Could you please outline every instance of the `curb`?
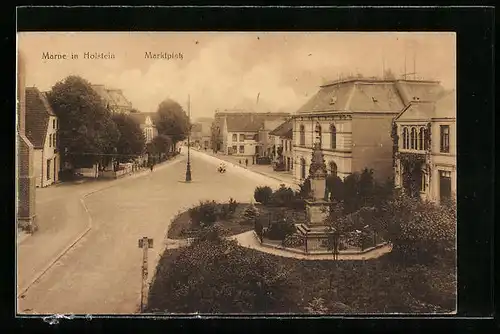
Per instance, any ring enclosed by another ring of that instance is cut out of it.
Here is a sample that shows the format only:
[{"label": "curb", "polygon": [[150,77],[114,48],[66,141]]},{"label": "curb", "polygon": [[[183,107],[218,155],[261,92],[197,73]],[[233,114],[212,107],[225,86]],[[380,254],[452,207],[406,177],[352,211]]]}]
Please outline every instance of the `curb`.
[{"label": "curb", "polygon": [[[85,198],[100,191],[105,190],[117,185],[117,183],[111,181],[112,183],[111,185],[103,187],[104,188],[95,189],[87,193],[83,194],[79,200],[88,216],[88,221],[87,228],[83,232],[78,235],[74,241],[67,246],[64,250],[54,257],[45,268],[35,275],[35,278],[25,287],[20,290],[22,291],[17,293],[17,298],[19,298],[27,292],[46,272],[50,270],[55,263],[61,258],[70,250],[86,235],[91,231],[92,227],[92,218],[88,209],[85,203]],[[159,166],[159,167],[163,167],[167,166],[166,162],[173,162],[178,159],[174,158],[174,159],[169,160]],[[130,178],[125,177],[123,178],[113,180],[118,181],[132,180]],[[146,174],[147,170],[134,174],[138,177],[143,175],[140,174]],[[27,237],[23,239],[24,241]]]}]

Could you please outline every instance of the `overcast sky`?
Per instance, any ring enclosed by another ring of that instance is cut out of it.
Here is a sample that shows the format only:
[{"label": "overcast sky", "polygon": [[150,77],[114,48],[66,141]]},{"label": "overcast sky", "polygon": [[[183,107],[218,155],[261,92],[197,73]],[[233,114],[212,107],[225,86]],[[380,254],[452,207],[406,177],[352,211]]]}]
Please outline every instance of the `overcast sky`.
[{"label": "overcast sky", "polygon": [[[417,76],[427,79],[440,80],[447,89],[455,88],[456,74],[455,35],[451,33],[296,33],[133,33],[19,33],[18,46],[26,58],[26,84],[47,91],[57,82],[72,74],[81,76],[94,84],[102,84],[123,90],[124,94],[138,110],[145,112],[155,111],[162,99],[173,98],[186,108],[189,93],[191,97],[191,112],[193,117],[212,116],[215,109],[254,108],[259,94],[258,110],[294,112],[316,91],[323,80],[335,80],[342,73],[362,74],[366,76],[382,75],[384,65],[398,75],[404,74],[406,52],[406,73],[414,72],[414,62]],[[41,55],[45,52],[53,53],[78,54],[79,60],[44,60]],[[145,52],[182,54],[182,59],[146,59]],[[112,53],[115,58],[94,60],[82,58],[84,52]]]}]

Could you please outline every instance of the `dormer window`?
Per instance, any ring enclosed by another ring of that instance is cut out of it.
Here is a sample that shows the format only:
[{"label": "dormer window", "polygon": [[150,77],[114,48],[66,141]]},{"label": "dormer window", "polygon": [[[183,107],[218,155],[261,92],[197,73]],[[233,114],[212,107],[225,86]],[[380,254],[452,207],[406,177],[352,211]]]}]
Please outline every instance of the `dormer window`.
[{"label": "dormer window", "polygon": [[336,103],[337,99],[337,98],[338,97],[334,96],[332,97],[331,97],[330,101],[330,105],[332,105]]}]

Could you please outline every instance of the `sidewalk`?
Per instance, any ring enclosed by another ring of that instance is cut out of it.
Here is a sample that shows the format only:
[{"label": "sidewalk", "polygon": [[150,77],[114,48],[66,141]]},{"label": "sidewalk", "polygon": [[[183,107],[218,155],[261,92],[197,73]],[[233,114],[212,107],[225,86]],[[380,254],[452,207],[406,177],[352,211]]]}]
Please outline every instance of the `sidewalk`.
[{"label": "sidewalk", "polygon": [[[85,197],[96,192],[106,189],[151,173],[150,169],[144,169],[124,177],[104,180],[96,179],[90,179],[80,183],[76,182],[62,183],[49,187],[36,189],[36,217],[39,229],[31,235],[18,230],[17,245],[17,283],[18,293],[23,293],[63,255],[91,230],[92,221],[84,202]],[[182,161],[179,155],[156,166],[155,170],[162,169],[174,163]]]},{"label": "sidewalk", "polygon": [[248,166],[245,166],[245,161],[246,157],[230,156],[218,153],[214,153],[210,151],[197,150],[198,152],[206,154],[217,158],[254,172],[277,180],[282,181],[287,184],[293,184],[298,186],[299,184],[294,178],[291,172],[281,172],[273,171],[272,165],[262,165],[252,164],[252,161],[249,157],[249,162]]}]

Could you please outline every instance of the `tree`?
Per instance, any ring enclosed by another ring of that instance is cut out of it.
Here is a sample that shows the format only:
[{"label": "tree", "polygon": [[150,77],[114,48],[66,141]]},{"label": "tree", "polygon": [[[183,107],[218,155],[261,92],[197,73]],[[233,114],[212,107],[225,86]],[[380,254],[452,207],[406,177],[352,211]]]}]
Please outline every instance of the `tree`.
[{"label": "tree", "polygon": [[395,74],[394,74],[390,68],[384,71],[384,79],[393,80],[397,79],[396,78]]},{"label": "tree", "polygon": [[117,144],[117,153],[119,157],[118,160],[124,162],[143,153],[145,146],[145,139],[144,134],[140,127],[139,123],[137,122],[131,117],[124,114],[114,114],[112,118],[116,125],[120,133],[120,138]]},{"label": "tree", "polygon": [[168,99],[159,104],[158,111],[158,117],[156,124],[159,134],[170,137],[174,145],[180,141],[184,140],[187,136],[190,130],[191,125],[188,117],[182,107],[175,101]]},{"label": "tree", "polygon": [[120,134],[115,124],[112,120],[111,115],[100,96],[94,91],[89,82],[79,76],[70,76],[55,84],[47,95],[50,104],[59,119],[59,147],[62,151],[64,160],[72,164],[74,168],[88,166],[99,162],[102,164],[109,160],[115,149],[119,139]]},{"label": "tree", "polygon": [[149,153],[153,154],[157,154],[159,159],[161,158],[161,154],[165,153],[166,154],[170,149],[172,145],[172,141],[171,137],[163,134],[161,134],[153,138],[151,145],[148,146],[149,152]]}]

